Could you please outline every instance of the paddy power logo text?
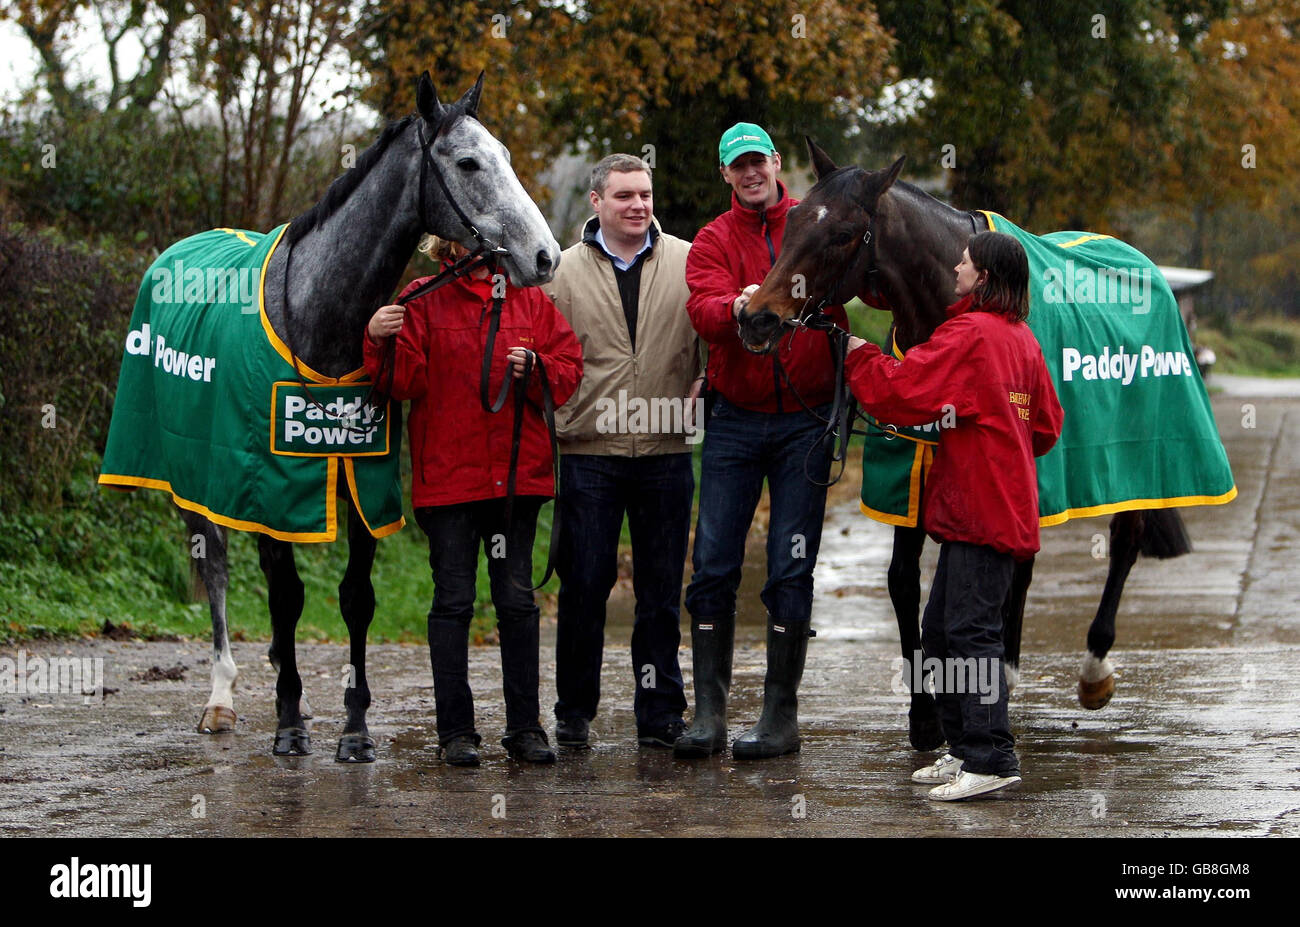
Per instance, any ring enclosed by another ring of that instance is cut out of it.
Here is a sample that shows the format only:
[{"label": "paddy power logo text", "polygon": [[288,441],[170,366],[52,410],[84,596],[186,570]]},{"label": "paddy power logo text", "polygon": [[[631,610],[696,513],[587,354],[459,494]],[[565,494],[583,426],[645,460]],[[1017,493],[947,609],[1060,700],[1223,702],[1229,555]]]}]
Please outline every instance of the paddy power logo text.
[{"label": "paddy power logo text", "polygon": [[295,456],[345,455],[362,456],[387,454],[388,448],[387,417],[379,420],[379,413],[373,405],[364,404],[371,387],[367,384],[311,387],[310,396],[299,383],[277,382],[273,387],[272,410],[273,449],[276,454]]},{"label": "paddy power logo text", "polygon": [[1184,351],[1158,351],[1145,343],[1138,351],[1130,352],[1122,345],[1113,351],[1105,345],[1098,355],[1086,354],[1073,347],[1065,347],[1062,352],[1062,382],[1071,382],[1076,376],[1086,381],[1101,380],[1114,380],[1127,387],[1137,378],[1172,376],[1191,376],[1195,366]]},{"label": "paddy power logo text", "polygon": [[125,344],[126,354],[133,355],[152,356],[154,366],[170,374],[197,382],[210,382],[218,359],[184,352],[167,345],[163,334],[152,335],[149,324],[145,323],[141,329],[129,332]]}]

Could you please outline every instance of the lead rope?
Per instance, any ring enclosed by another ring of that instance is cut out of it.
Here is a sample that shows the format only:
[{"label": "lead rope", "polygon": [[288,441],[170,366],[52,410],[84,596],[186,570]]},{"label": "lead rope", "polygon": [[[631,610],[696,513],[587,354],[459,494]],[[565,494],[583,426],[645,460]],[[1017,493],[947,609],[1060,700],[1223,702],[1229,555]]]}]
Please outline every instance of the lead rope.
[{"label": "lead rope", "polygon": [[[823,417],[807,404],[794,386],[779,358],[774,365],[774,378],[779,374],[780,379],[775,382],[779,390],[781,379],[805,412],[826,427],[806,454],[804,464],[805,476],[813,485],[829,488],[837,483],[845,471],[851,436],[866,433],[854,431],[852,426],[860,416],[856,403],[848,388],[845,371],[849,333],[840,328],[823,315],[818,315],[816,321],[804,325],[813,330],[825,330],[835,371],[835,385],[831,409],[827,417]],[[829,442],[832,448],[831,463],[839,463],[839,472],[826,482],[815,480],[808,469],[813,453]]]},{"label": "lead rope", "polygon": [[544,578],[536,586],[524,586],[511,577],[516,588],[537,591],[546,585],[553,576],[556,547],[555,540],[560,532],[560,462],[553,396],[543,359],[537,352],[528,350],[522,378],[513,379],[508,366],[495,400],[491,399],[490,370],[505,297],[494,297],[489,307],[485,305],[484,312],[488,317],[488,329],[480,375],[480,403],[486,413],[495,414],[501,410],[513,382],[514,396],[511,446],[504,517],[508,537],[511,532],[527,387],[534,373],[538,375],[542,394],[542,411],[551,447],[554,488],[554,506]]}]

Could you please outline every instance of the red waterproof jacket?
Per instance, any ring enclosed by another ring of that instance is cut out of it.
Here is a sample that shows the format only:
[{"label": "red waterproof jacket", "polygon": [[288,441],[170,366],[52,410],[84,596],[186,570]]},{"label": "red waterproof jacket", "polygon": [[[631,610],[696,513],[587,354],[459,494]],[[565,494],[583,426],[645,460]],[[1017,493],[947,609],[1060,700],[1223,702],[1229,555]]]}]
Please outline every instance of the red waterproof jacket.
[{"label": "red waterproof jacket", "polygon": [[852,391],[864,408],[882,421],[899,425],[918,425],[955,418],[955,427],[943,429],[923,497],[923,527],[937,541],[959,541],[987,546],[1024,561],[1039,550],[1038,490],[1034,458],[1049,452],[1061,433],[1063,413],[1038,343],[1028,325],[991,312],[969,311],[970,295],[949,310],[950,319],[936,329],[928,341],[909,349],[902,362],[885,355],[871,343],[850,352],[846,367]]},{"label": "red waterproof jacket", "polygon": [[[501,412],[488,414],[480,404],[481,365],[487,338],[492,281],[462,278],[410,302],[396,342],[392,398],[412,400],[408,428],[413,475],[412,503],[416,507],[449,505],[506,496],[512,436],[513,399],[508,397]],[[494,400],[507,371],[506,356],[514,345],[534,350],[544,361],[555,405],[562,405],[575,391],[582,374],[581,347],[571,328],[540,287],[519,289],[508,285],[491,367],[491,396]],[[551,496],[554,492],[551,447],[541,411],[542,393],[537,373],[530,378],[521,437],[516,490],[517,495]],[[366,371],[383,385],[388,372],[379,377],[385,349],[367,333],[363,341]],[[403,294],[425,281],[412,281]]]},{"label": "red waterproof jacket", "polygon": [[[762,212],[744,208],[733,193],[731,209],[701,229],[693,241],[686,264],[686,278],[690,291],[687,307],[696,331],[709,345],[707,371],[710,387],[721,393],[731,404],[759,412],[794,411],[802,408],[782,380],[778,407],[773,357],[747,351],[740,340],[731,307],[746,285],[761,284],[780,252],[788,209],[797,204],[781,186],[782,200]],[[828,339],[823,333],[800,331],[783,335],[778,348],[781,363],[803,401],[812,407],[833,400],[834,374]],[[826,310],[840,327],[848,330],[848,320],[842,305]]]}]

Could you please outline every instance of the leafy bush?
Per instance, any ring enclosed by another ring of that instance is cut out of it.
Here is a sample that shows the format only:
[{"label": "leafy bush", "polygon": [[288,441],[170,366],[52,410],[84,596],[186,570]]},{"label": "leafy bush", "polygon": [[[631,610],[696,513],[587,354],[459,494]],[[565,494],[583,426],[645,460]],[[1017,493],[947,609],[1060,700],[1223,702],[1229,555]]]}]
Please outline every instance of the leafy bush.
[{"label": "leafy bush", "polygon": [[0,231],[0,340],[0,471],[6,474],[0,485],[0,512],[25,508],[43,512],[59,507],[75,473],[89,473],[95,451],[104,445],[126,328],[147,258],[107,242],[70,241],[52,228],[34,233],[17,224]]}]

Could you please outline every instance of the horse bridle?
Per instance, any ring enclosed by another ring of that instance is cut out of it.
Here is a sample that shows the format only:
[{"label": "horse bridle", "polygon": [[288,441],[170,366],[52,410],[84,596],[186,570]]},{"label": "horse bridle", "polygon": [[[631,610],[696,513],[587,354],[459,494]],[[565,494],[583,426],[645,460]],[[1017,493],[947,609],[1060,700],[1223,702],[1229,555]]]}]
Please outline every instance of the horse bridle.
[{"label": "horse bridle", "polygon": [[[560,458],[555,420],[555,403],[542,357],[534,351],[527,351],[521,378],[513,378],[508,367],[495,400],[491,399],[490,381],[491,363],[505,299],[504,292],[495,292],[490,307],[484,305],[484,313],[489,314],[489,324],[480,373],[480,402],[483,410],[492,415],[501,410],[513,382],[515,397],[513,407],[512,438],[503,517],[509,532],[513,514],[527,385],[535,370],[541,384],[543,416],[551,445],[555,492],[558,500],[560,481]],[[499,259],[508,253],[505,249],[491,244],[463,211],[452,194],[437,163],[429,150],[448,123],[444,122],[429,140],[425,141],[422,125],[416,124],[422,149],[420,188],[420,218],[427,232],[430,228],[427,214],[426,179],[430,168],[446,201],[477,243],[477,247],[445,271],[398,300],[402,305],[480,267],[495,271]],[[549,545],[544,578],[535,586],[522,586],[511,578],[515,585],[532,591],[546,586],[554,572],[555,543]],[[561,513],[557,503],[552,518],[551,532],[553,540],[559,534]],[[385,364],[390,371],[389,382],[390,388],[393,364],[386,355]],[[386,345],[386,350],[395,352],[395,338]]]},{"label": "horse bridle", "polygon": [[[442,121],[436,131],[426,140],[423,131],[423,117],[417,116],[417,134],[421,149],[418,213],[423,232],[433,234],[427,206],[427,175],[431,169],[445,200],[477,243],[475,248],[409,293],[397,299],[396,304],[404,306],[413,300],[483,267],[495,270],[497,261],[509,251],[492,243],[480,232],[453,196],[437,163],[431,155],[431,147],[449,124],[449,120]],[[298,356],[292,345],[292,324],[288,294],[288,283],[293,247],[291,242],[286,255],[282,300],[285,323],[285,344],[289,351],[296,378],[310,404],[328,419],[336,421],[348,432],[364,433],[366,429],[352,425],[353,416],[342,417],[329,414],[313,395],[301,372]],[[372,422],[384,422],[394,374],[395,340],[385,344],[380,373],[387,372],[387,385],[380,387],[381,376],[377,376],[358,408],[373,407],[376,414]]]},{"label": "horse bridle", "polygon": [[[828,426],[808,455],[830,435],[839,442],[832,456],[832,462],[840,463],[840,473],[825,485],[833,485],[842,476],[847,460],[847,446],[853,434],[871,435],[869,431],[852,431],[852,423],[860,416],[869,428],[876,427],[886,440],[900,435],[893,425],[881,426],[872,419],[858,413],[844,375],[850,333],[839,328],[825,313],[856,267],[863,247],[867,249],[867,267],[865,271],[867,294],[878,302],[880,293],[876,278],[878,271],[873,227],[875,215],[864,209],[868,217],[867,226],[838,281],[814,307],[808,309],[813,297],[808,297],[798,315],[782,323],[782,327],[795,330],[825,331],[828,336],[835,369],[835,391],[830,414],[825,420],[803,401],[779,361],[779,348],[774,361],[774,368],[805,411]],[[973,234],[979,233],[979,224],[975,212],[968,212]],[[805,476],[809,474],[805,457]],[[823,485],[809,477],[815,485]]]},{"label": "horse bridle", "polygon": [[[845,371],[850,333],[836,325],[833,319],[824,312],[831,305],[858,264],[863,248],[867,249],[868,268],[865,272],[873,293],[877,290],[874,278],[877,270],[875,256],[874,216],[868,211],[868,223],[839,279],[811,309],[812,297],[808,297],[797,315],[784,321],[781,327],[791,329],[796,335],[799,330],[826,332],[835,370],[835,385],[831,408],[825,420],[804,401],[792,383],[779,358],[779,344],[774,356],[774,377],[779,407],[780,386],[782,380],[805,411],[827,426],[806,454],[804,463],[805,475],[814,485],[830,487],[841,478],[847,463],[848,446],[853,434],[852,426],[857,416],[856,403],[848,388]],[[831,462],[840,464],[839,472],[823,484],[809,474],[808,466],[812,453],[829,439],[832,444]]]},{"label": "horse bridle", "polygon": [[[528,351],[522,377],[514,381],[508,369],[495,402],[488,399],[491,359],[505,297],[494,293],[491,308],[483,307],[491,315],[480,378],[480,401],[486,412],[496,413],[502,408],[511,383],[515,384],[514,420],[512,424],[512,442],[504,519],[509,531],[515,495],[526,386],[535,369],[540,378],[543,400],[543,415],[548,429],[553,459],[553,475],[558,499],[560,478],[560,459],[554,414],[555,406],[543,360],[536,352]],[[413,290],[397,299],[396,304],[403,306],[483,267],[496,272],[498,260],[509,252],[485,237],[457,202],[431,152],[432,145],[451,122],[445,119],[426,141],[423,129],[423,117],[417,117],[417,134],[421,149],[418,214],[423,231],[433,234],[427,208],[427,175],[431,171],[446,201],[476,242],[476,247]],[[395,372],[396,338],[390,338],[384,346],[381,370],[358,408],[375,407],[375,423],[384,421]],[[285,342],[291,357],[296,377],[310,403],[328,418],[338,421],[349,431],[365,432],[345,420],[329,414],[312,395],[309,386],[302,377],[297,355],[291,344],[292,325],[289,312],[288,283],[292,249],[291,243],[286,255],[283,300],[285,320]],[[553,576],[555,547],[553,542],[549,548],[544,578],[533,590],[542,588]],[[552,520],[552,538],[559,534],[560,512],[557,504]],[[388,384],[381,389],[379,383],[385,370]]]}]

